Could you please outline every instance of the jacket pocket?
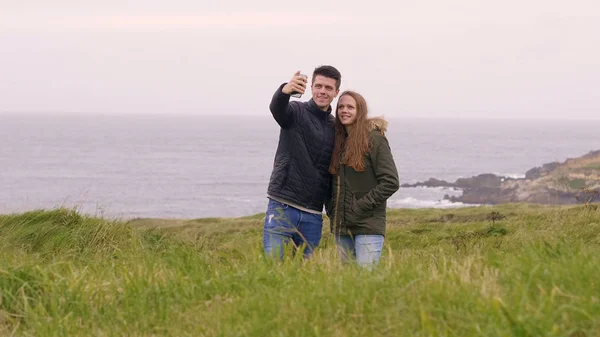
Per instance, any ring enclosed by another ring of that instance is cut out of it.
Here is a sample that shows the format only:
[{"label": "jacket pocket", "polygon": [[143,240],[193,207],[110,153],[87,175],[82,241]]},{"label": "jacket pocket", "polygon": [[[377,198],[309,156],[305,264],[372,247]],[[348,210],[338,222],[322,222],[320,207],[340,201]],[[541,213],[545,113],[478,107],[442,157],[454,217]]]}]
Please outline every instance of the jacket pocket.
[{"label": "jacket pocket", "polygon": [[361,208],[358,202],[358,199],[363,197],[366,193],[356,192],[358,193],[352,193],[351,196],[351,211],[354,215],[354,216],[357,221],[362,220],[369,217],[370,216],[372,216],[372,211],[367,211]]}]

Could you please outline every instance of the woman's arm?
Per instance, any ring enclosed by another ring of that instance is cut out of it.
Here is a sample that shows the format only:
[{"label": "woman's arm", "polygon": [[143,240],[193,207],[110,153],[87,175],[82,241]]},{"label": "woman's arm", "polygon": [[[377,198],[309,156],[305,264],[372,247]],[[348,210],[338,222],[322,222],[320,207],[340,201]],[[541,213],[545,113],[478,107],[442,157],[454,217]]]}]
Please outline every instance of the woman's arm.
[{"label": "woman's arm", "polygon": [[373,143],[370,152],[373,167],[378,184],[364,196],[357,201],[359,207],[362,211],[367,212],[380,205],[395,193],[399,188],[399,181],[397,169],[391,151],[388,140],[384,135],[378,133],[373,136]]}]

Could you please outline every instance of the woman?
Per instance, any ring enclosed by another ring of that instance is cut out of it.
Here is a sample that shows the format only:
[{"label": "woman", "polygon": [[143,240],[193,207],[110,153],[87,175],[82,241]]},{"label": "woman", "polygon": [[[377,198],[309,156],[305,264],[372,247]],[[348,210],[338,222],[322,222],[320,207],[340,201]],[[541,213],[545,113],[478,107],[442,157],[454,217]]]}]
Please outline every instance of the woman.
[{"label": "woman", "polygon": [[328,212],[332,218],[331,229],[335,236],[337,245],[344,262],[355,257],[359,265],[369,267],[378,263],[383,246],[386,224],[386,200],[399,189],[398,174],[385,133],[387,122],[382,118],[368,118],[367,103],[361,95],[352,91],[346,91],[341,94],[337,105],[335,127],[335,143],[329,170],[333,177],[332,197]]}]

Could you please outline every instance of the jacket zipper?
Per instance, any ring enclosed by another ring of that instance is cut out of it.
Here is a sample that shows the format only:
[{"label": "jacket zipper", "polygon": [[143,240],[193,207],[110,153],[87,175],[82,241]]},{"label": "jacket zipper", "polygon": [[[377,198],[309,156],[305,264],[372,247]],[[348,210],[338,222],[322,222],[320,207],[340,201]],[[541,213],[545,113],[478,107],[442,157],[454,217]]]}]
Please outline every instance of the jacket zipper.
[{"label": "jacket zipper", "polygon": [[334,215],[334,233],[336,236],[339,232],[339,230],[340,224],[339,226],[338,221],[339,211],[338,213],[339,207],[340,185],[340,176],[338,173],[337,178],[336,197],[336,201]]}]

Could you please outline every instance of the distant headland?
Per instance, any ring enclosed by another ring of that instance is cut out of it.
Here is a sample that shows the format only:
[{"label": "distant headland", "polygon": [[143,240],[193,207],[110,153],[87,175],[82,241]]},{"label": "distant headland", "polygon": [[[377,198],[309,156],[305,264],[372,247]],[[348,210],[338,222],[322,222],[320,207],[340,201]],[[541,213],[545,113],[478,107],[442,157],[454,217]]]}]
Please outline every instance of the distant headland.
[{"label": "distant headland", "polygon": [[453,202],[460,202],[468,204],[496,204],[520,202],[543,204],[570,204],[600,202],[600,149],[580,157],[567,159],[563,162],[554,162],[545,164],[540,167],[533,168],[527,171],[524,178],[513,178],[486,173],[468,178],[459,178],[454,183],[432,178],[426,181],[413,184],[402,184],[402,187],[449,187],[463,190],[462,196],[445,196],[444,198]]}]

